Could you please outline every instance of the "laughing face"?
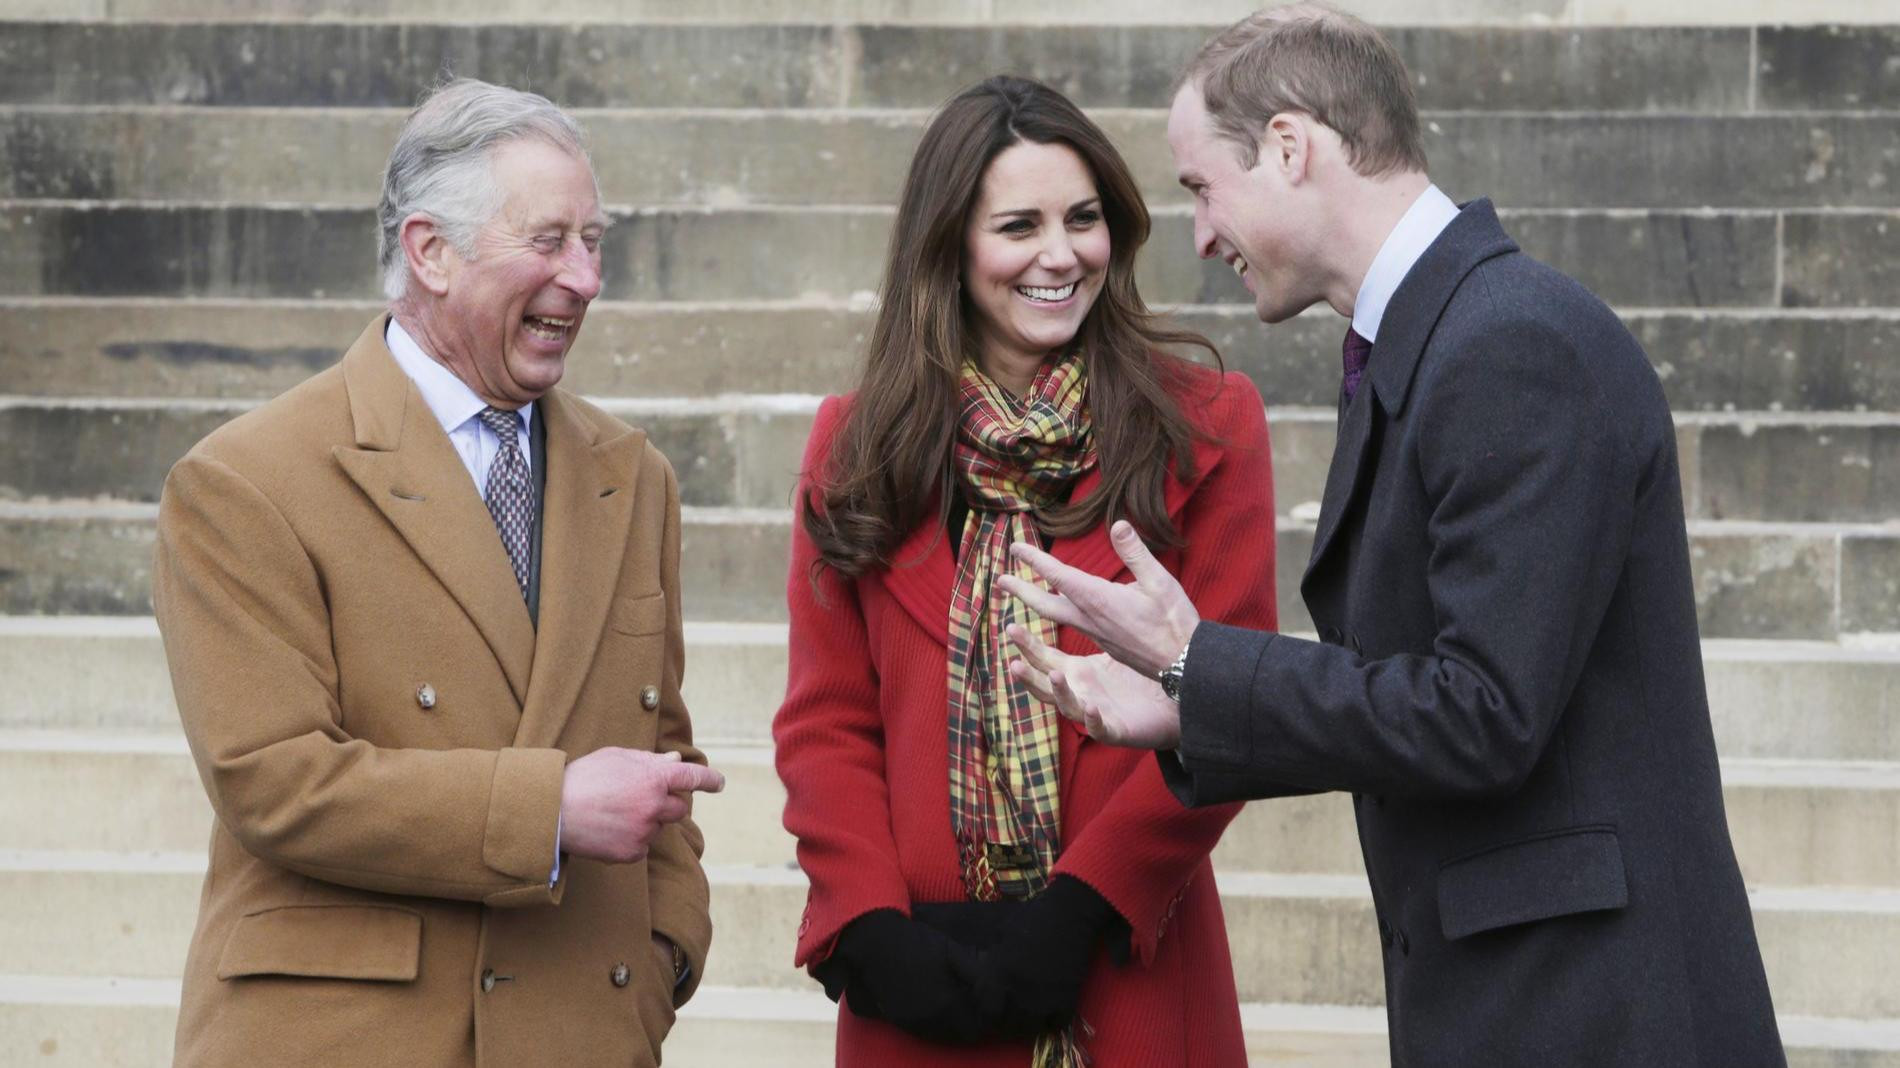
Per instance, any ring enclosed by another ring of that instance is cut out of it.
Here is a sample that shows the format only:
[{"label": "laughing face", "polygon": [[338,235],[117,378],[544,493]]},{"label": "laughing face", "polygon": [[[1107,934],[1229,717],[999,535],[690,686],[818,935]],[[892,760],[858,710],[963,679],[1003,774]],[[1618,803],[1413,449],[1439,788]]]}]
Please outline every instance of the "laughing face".
[{"label": "laughing face", "polygon": [[1306,264],[1312,262],[1311,236],[1299,224],[1308,211],[1298,201],[1285,159],[1274,151],[1262,151],[1255,166],[1243,169],[1234,145],[1218,133],[1208,117],[1199,88],[1192,84],[1182,87],[1171,107],[1167,132],[1180,183],[1194,196],[1194,246],[1202,258],[1219,258],[1235,270],[1254,299],[1257,316],[1266,323],[1279,323],[1325,297],[1317,276]]},{"label": "laughing face", "polygon": [[467,261],[451,252],[441,258],[444,283],[425,326],[430,351],[487,402],[497,407],[517,408],[540,397],[561,380],[565,359],[590,303],[601,292],[600,243],[606,224],[588,162],[546,142],[524,139],[505,143],[493,152],[490,166],[502,198],[498,212],[477,234],[475,256]]},{"label": "laughing face", "polygon": [[1073,339],[1101,290],[1110,258],[1110,235],[1093,175],[1081,157],[1068,146],[1021,141],[995,156],[986,170],[966,227],[962,284],[971,306],[985,372],[1000,380],[1020,378]]}]

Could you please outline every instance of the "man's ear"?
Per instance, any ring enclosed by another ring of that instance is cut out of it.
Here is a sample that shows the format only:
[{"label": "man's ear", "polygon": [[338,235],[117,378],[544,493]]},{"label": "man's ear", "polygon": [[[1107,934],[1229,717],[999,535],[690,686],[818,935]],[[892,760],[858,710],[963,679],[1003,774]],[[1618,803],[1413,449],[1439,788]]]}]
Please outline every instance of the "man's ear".
[{"label": "man's ear", "polygon": [[422,213],[412,213],[401,222],[399,237],[407,265],[414,279],[427,291],[439,297],[447,294],[451,273],[449,258],[458,256],[448,241],[441,233],[432,217]]},{"label": "man's ear", "polygon": [[1280,112],[1270,119],[1262,135],[1259,159],[1259,165],[1273,167],[1287,184],[1296,185],[1305,179],[1311,160],[1312,140],[1305,116],[1292,112]]}]

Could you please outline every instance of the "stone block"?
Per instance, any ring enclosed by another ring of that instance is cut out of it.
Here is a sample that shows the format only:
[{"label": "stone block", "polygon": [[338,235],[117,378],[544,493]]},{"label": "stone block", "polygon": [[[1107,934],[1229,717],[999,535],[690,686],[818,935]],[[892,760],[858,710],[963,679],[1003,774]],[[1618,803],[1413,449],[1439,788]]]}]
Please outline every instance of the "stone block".
[{"label": "stone block", "polygon": [[1423,117],[1433,180],[1457,200],[1484,195],[1509,208],[1693,208],[1891,207],[1900,202],[1900,124],[1894,115],[1712,115],[1427,113]]},{"label": "stone block", "polygon": [[[372,301],[310,303],[233,300],[204,301],[128,300],[38,302],[0,300],[0,361],[8,370],[8,390],[16,395],[265,399],[289,388],[335,361],[382,308]],[[601,301],[592,306],[569,358],[563,386],[590,397],[695,397],[742,391],[770,393],[839,393],[853,383],[871,322],[867,313],[841,306],[623,304]]]},{"label": "stone block", "polygon": [[[349,298],[368,301],[377,295],[372,214],[363,210],[60,205],[0,207],[0,286],[17,295]],[[622,217],[603,244],[603,296],[610,300],[697,302],[869,298],[880,285],[892,213],[885,208],[640,209]],[[1621,212],[1504,213],[1503,221],[1526,251],[1575,276],[1611,304],[1686,307],[1769,304],[1774,284],[1775,221],[1771,216],[1733,213]],[[1171,208],[1157,214],[1155,239],[1137,267],[1143,295],[1153,303],[1251,303],[1244,288],[1224,262],[1200,260],[1185,239],[1187,218]]]},{"label": "stone block", "polygon": [[0,206],[0,291],[15,295],[244,297],[371,298],[379,295],[372,216],[368,211],[257,208],[42,206]]},{"label": "stone block", "polygon": [[1900,289],[1900,212],[1847,212],[1822,214],[1790,213],[1784,218],[1781,304],[1791,307],[1895,307]]},{"label": "stone block", "polygon": [[1848,535],[1841,540],[1841,627],[1844,632],[1900,633],[1900,541],[1889,537],[1869,535]]},{"label": "stone block", "polygon": [[[1429,110],[1741,110],[1747,102],[1749,38],[1747,29],[1659,29],[1397,26],[1386,31],[1411,71],[1421,108]],[[858,28],[862,60],[848,101],[855,106],[934,107],[964,86],[1000,72],[1028,75],[1052,84],[1086,107],[1168,107],[1174,79],[1195,50],[1223,24],[1196,26],[1004,26],[989,28],[885,26]]]},{"label": "stone block", "polygon": [[409,107],[447,71],[538,92],[566,107],[827,107],[839,104],[840,56],[835,30],[820,26],[550,25],[389,24],[263,21],[259,22],[21,23],[0,40],[0,102],[19,104],[201,105],[251,107]]},{"label": "stone block", "polygon": [[1775,221],[1772,215],[1658,211],[1622,213],[1507,213],[1500,218],[1506,230],[1528,254],[1577,279],[1608,304],[1632,307],[1727,307],[1772,305],[1775,280]]},{"label": "stone block", "polygon": [[1735,422],[1702,422],[1699,427],[1699,476],[1691,510],[1697,517],[1712,519],[1749,519],[1803,522],[1881,522],[1900,519],[1900,423],[1751,422],[1745,419]]},{"label": "stone block", "polygon": [[1690,551],[1699,624],[1704,637],[1834,639],[1840,630],[1835,598],[1841,589],[1837,565],[1838,537],[1831,532],[1804,533],[1759,531],[1704,524],[1691,533]]},{"label": "stone block", "polygon": [[114,513],[52,517],[0,512],[0,615],[149,615],[155,510],[146,507],[122,515]]},{"label": "stone block", "polygon": [[1800,110],[1884,110],[1900,108],[1900,26],[1891,25],[1763,26],[1758,32],[1757,91],[1758,106],[1765,109]]},{"label": "stone block", "polygon": [[1677,412],[1730,410],[1835,412],[1900,410],[1900,321],[1884,315],[1711,313],[1707,312],[1626,312],[1623,317],[1656,366],[1673,410]]},{"label": "stone block", "polygon": [[0,407],[0,450],[15,458],[0,478],[0,498],[67,497],[154,501],[172,464],[200,439],[237,413],[233,409],[40,407],[15,405]]}]

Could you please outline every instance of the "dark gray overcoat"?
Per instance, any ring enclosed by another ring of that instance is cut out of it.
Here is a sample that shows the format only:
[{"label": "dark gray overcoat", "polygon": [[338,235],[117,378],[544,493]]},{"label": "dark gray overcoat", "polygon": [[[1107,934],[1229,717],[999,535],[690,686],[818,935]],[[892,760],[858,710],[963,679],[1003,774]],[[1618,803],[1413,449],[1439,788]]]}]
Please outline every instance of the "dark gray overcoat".
[{"label": "dark gray overcoat", "polygon": [[1656,372],[1617,317],[1579,284],[1520,252],[1484,200],[1467,204],[1396,289],[1358,394],[1344,410],[1303,592],[1321,642],[1204,624],[1194,633],[1183,688],[1181,761],[1164,752],[1160,765],[1183,802],[1197,805],[1307,791],[1351,791],[1381,937],[1393,1065],[1403,1068],[1492,1065],[1746,1068],[1785,1064],[1747,899],[1728,834],[1704,682],[1673,425]]}]

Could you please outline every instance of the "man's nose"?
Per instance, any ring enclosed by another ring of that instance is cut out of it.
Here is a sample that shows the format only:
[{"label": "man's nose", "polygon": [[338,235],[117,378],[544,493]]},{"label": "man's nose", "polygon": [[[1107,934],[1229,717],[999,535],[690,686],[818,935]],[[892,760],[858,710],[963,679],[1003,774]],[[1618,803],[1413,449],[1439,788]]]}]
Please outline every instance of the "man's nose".
[{"label": "man's nose", "polygon": [[1217,254],[1215,233],[1207,220],[1203,206],[1197,203],[1194,210],[1193,229],[1195,248],[1199,256],[1204,259],[1213,257]]},{"label": "man's nose", "polygon": [[583,300],[590,301],[598,296],[602,287],[600,255],[598,249],[589,249],[584,242],[575,239],[564,251],[563,268],[557,282]]}]

